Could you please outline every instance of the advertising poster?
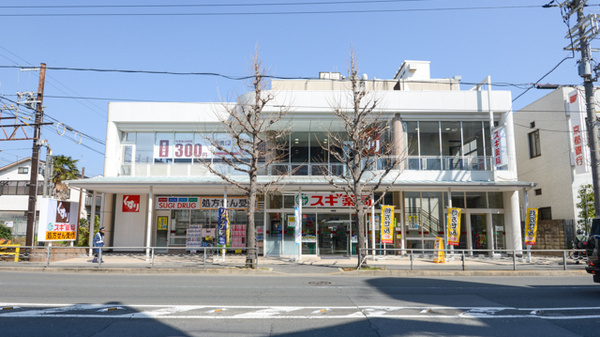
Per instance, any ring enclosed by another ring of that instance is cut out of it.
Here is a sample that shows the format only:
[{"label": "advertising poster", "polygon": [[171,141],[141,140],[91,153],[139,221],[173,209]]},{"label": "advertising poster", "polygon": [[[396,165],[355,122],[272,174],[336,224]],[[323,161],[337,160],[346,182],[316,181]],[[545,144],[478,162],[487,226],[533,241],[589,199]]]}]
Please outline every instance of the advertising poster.
[{"label": "advertising poster", "polygon": [[393,238],[394,216],[394,206],[387,206],[383,205],[382,208],[381,223],[380,238],[381,243],[388,244],[393,244]]},{"label": "advertising poster", "polygon": [[448,208],[447,231],[447,239],[448,245],[454,246],[458,246],[460,241],[461,213],[461,208]]},{"label": "advertising poster", "polygon": [[525,245],[535,245],[536,243],[537,230],[538,214],[538,208],[527,208],[527,215],[525,229]]},{"label": "advertising poster", "polygon": [[38,241],[73,241],[76,239],[77,227],[77,220],[78,204],[79,203],[52,199],[42,199],[40,207],[38,231]]}]

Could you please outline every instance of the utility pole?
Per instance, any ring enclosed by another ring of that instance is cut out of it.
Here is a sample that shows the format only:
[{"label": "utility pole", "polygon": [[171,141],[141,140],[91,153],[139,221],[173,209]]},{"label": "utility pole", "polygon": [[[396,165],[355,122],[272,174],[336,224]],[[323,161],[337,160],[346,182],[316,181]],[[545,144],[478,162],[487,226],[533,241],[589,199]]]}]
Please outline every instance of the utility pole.
[{"label": "utility pole", "polygon": [[600,222],[600,186],[599,181],[600,173],[599,158],[600,160],[599,143],[599,125],[597,116],[595,111],[593,77],[592,60],[590,42],[594,37],[600,33],[598,22],[598,16],[595,14],[591,14],[585,17],[584,10],[585,5],[588,0],[573,0],[564,2],[558,5],[569,11],[565,15],[566,19],[576,12],[577,18],[577,23],[569,32],[566,37],[572,40],[570,45],[564,49],[573,51],[580,50],[581,54],[581,59],[578,66],[579,76],[583,78],[585,95],[587,119],[586,124],[588,132],[588,140],[590,149],[592,181],[593,189],[595,197],[594,204],[596,210],[595,220]]},{"label": "utility pole", "polygon": [[34,246],[34,230],[36,218],[36,207],[38,184],[39,156],[42,123],[43,121],[43,107],[42,109],[43,100],[45,77],[46,67],[46,63],[41,63],[37,96],[35,115],[35,122],[32,155],[32,161],[29,191],[29,198],[27,218],[26,241],[26,246]]}]

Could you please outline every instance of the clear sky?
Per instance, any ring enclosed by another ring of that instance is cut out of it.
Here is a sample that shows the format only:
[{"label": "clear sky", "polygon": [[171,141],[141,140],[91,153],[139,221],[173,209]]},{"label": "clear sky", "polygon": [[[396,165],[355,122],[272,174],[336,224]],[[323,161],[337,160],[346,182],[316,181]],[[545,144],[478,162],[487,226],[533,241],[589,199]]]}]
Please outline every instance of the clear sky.
[{"label": "clear sky", "polygon": [[[103,173],[104,147],[108,101],[124,101],[216,102],[228,100],[245,90],[245,83],[216,76],[79,71],[51,68],[67,68],[195,73],[215,73],[232,76],[246,76],[251,55],[258,44],[264,64],[271,67],[271,75],[286,77],[317,77],[320,71],[345,72],[350,49],[354,46],[361,70],[370,78],[391,79],[404,60],[431,60],[431,75],[435,78],[462,76],[464,90],[491,75],[494,90],[510,90],[514,99],[572,53],[562,50],[569,42],[565,37],[567,29],[559,8],[542,8],[552,0],[383,0],[379,1],[341,0],[177,0],[167,1],[149,0],[91,1],[59,0],[48,1],[4,0],[0,4],[1,35],[0,40],[0,93],[3,105],[17,100],[16,92],[37,91],[38,73],[13,67],[47,65],[44,105],[48,122],[60,121],[74,129],[60,136],[55,125],[44,127],[41,138],[48,140],[54,154],[72,156],[90,177]],[[560,84],[582,84],[577,72],[578,54],[568,59],[540,82]],[[0,167],[31,155],[31,141],[2,141],[0,145]],[[514,111],[518,110],[549,92],[532,89],[514,102]],[[586,13],[600,11],[599,1],[589,0]],[[77,130],[85,135],[80,146],[72,140]]]}]

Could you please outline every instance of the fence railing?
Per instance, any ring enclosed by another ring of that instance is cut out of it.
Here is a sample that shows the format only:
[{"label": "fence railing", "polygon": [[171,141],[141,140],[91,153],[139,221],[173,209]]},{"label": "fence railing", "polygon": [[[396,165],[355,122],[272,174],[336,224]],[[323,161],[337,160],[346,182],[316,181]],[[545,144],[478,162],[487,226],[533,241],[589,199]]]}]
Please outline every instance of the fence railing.
[{"label": "fence railing", "polygon": [[[178,268],[186,269],[209,268],[242,268],[246,266],[247,253],[249,249],[260,266],[279,266],[289,264],[309,264],[334,265],[338,267],[357,267],[357,256],[330,256],[302,255],[300,259],[278,256],[259,256],[257,248],[183,247],[179,248],[161,247],[105,247],[100,251],[94,264],[94,247],[66,247],[54,246],[36,247],[20,246],[11,251],[3,250],[11,255],[0,255],[0,266],[84,268]],[[359,270],[367,266],[393,270],[455,270],[459,271],[480,270],[584,270],[585,262],[582,250],[492,250],[412,249],[370,248],[362,251],[366,256],[359,265]]]},{"label": "fence railing", "polygon": [[[250,248],[244,247],[240,248],[202,247],[111,247],[106,246],[101,249],[94,247],[31,246],[30,246],[19,246],[15,252],[9,252],[16,257],[7,260],[0,255],[0,265],[14,265],[39,266],[86,267],[84,266],[100,267],[107,263],[114,267],[175,267],[206,268],[207,265],[229,267],[244,267],[246,263],[247,252]],[[250,250],[258,262],[258,249],[254,248]]]},{"label": "fence railing", "polygon": [[540,270],[545,269],[568,270],[570,264],[581,265],[578,269],[582,270],[586,259],[584,255],[585,250],[572,249],[568,250],[498,250],[482,249],[478,250],[440,249],[383,249],[379,248],[373,249],[360,249],[365,254],[359,264],[359,269],[371,264],[380,267],[392,267],[411,270],[421,269],[472,270]]}]

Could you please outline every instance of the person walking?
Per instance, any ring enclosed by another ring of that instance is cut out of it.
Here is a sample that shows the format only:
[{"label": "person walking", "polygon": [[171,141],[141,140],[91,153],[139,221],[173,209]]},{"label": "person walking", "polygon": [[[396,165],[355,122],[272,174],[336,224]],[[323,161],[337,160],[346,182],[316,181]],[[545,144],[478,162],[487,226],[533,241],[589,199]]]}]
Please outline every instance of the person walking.
[{"label": "person walking", "polygon": [[104,227],[101,227],[97,233],[95,234],[93,242],[94,252],[94,259],[91,261],[94,263],[98,262],[98,257],[100,253],[100,264],[101,263],[103,263],[103,260],[101,256],[100,252],[102,248],[100,248],[104,246],[104,235],[105,231]]}]

